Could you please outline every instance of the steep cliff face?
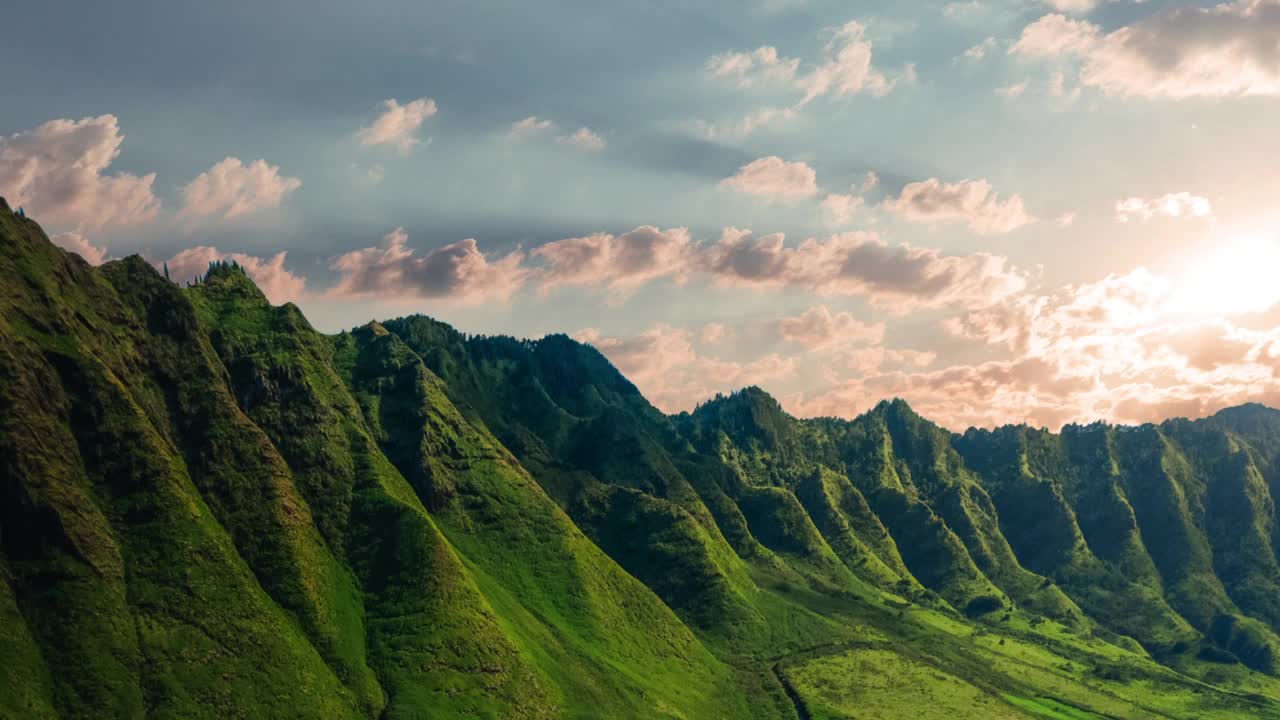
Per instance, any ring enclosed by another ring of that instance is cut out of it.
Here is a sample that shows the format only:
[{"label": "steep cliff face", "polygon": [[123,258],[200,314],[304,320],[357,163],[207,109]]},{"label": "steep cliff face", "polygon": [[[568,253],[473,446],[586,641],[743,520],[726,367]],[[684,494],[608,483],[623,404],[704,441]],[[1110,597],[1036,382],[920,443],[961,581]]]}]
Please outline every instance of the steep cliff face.
[{"label": "steep cliff face", "polygon": [[[1275,494],[1280,478],[1280,413],[1256,405],[1144,428],[1067,427],[1060,435],[1018,426],[953,435],[894,400],[854,420],[792,418],[765,392],[752,387],[677,416],[662,415],[598,351],[559,335],[536,341],[466,336],[420,315],[329,336],[317,333],[294,305],[272,307],[239,267],[217,263],[194,285],[180,289],[136,257],[94,268],[51,245],[37,225],[0,208],[0,667],[0,718],[84,717],[645,718],[794,718],[812,715],[801,690],[829,692],[857,679],[841,671],[844,653],[888,653],[912,668],[923,662],[959,677],[1014,718],[1026,697],[1071,697],[1078,711],[1128,717],[1280,717],[1280,565]],[[1159,687],[1172,701],[1141,694]]]}]

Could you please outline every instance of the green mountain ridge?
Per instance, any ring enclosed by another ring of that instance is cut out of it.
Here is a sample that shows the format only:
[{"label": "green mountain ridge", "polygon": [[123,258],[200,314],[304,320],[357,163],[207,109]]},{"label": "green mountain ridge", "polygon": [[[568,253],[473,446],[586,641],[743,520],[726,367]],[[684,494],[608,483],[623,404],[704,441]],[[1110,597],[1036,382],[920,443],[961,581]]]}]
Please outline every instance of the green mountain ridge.
[{"label": "green mountain ridge", "polygon": [[1256,405],[1144,427],[1068,426],[1060,434],[1019,426],[952,434],[892,400],[852,420],[793,418],[758,387],[715,398],[686,414],[663,415],[595,349],[558,334],[536,341],[464,335],[423,315],[399,318],[333,335],[318,334],[294,305],[271,306],[240,267],[215,263],[198,283],[180,289],[137,256],[95,268],[51,244],[35,222],[15,216],[0,200],[0,667],[0,718],[159,717],[492,718],[792,718],[917,717],[922,702],[981,717],[1280,717],[1280,529],[1274,499],[1280,479],[1280,412]]}]

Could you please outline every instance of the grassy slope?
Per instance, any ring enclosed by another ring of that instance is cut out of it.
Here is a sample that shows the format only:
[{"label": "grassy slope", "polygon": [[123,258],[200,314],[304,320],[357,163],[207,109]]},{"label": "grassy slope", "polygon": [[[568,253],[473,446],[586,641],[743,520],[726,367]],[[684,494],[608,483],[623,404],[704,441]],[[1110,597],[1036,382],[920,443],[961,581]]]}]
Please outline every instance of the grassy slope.
[{"label": "grassy slope", "polygon": [[[607,552],[653,588],[728,658],[785,658],[804,642],[756,643],[754,652],[715,641],[735,616],[721,608],[707,618],[696,613],[715,601],[690,591],[733,587],[722,567],[697,562],[692,543],[666,535],[650,517],[655,508],[689,507],[686,487],[692,487],[724,539],[762,591],[751,605],[806,609],[846,627],[826,640],[857,637],[867,623],[882,623],[935,606],[945,611],[989,596],[1006,609],[985,619],[997,634],[1018,625],[1059,664],[1075,654],[1089,664],[1117,652],[1138,676],[1163,675],[1137,645],[1086,618],[1074,599],[1086,599],[1109,620],[1123,615],[1135,601],[1154,608],[1150,617],[1165,618],[1169,641],[1195,641],[1200,635],[1163,600],[1159,590],[1135,583],[1073,596],[1052,579],[1027,568],[1025,562],[1082,590],[1094,576],[1124,577],[1090,553],[1064,490],[1029,484],[1029,504],[1057,512],[1052,549],[1040,550],[1029,518],[1017,545],[1007,542],[997,501],[1015,497],[986,476],[969,470],[953,445],[961,441],[916,416],[900,403],[887,404],[857,421],[794,421],[758,390],[747,390],[666,423],[588,348],[575,349],[561,337],[535,342],[496,338],[468,338],[423,317],[387,323],[444,377],[448,391],[463,408],[493,425],[537,478]],[[661,566],[681,568],[678,581],[649,571],[643,560],[657,557]],[[1150,473],[1120,469],[1116,483],[1150,481]],[[1143,550],[1129,566],[1147,565],[1158,587],[1159,571]],[[582,452],[576,441],[579,432],[609,452]],[[1179,667],[1199,674],[1220,668],[1193,659]],[[685,515],[688,528],[707,521],[695,509]],[[1141,550],[1141,528],[1134,517],[1132,535]],[[1029,702],[1037,703],[1034,682],[1024,687]],[[1093,682],[1081,677],[1052,680],[1065,684]],[[1067,625],[1037,621],[1036,615],[1056,618]]]},{"label": "grassy slope", "polygon": [[[13,664],[0,681],[0,716],[343,717],[598,717],[599,713],[645,717],[731,717],[745,714],[731,671],[712,657],[662,603],[595,548],[486,434],[464,424],[438,390],[423,399],[434,420],[422,438],[437,443],[444,428],[479,454],[467,467],[450,467],[456,502],[441,504],[428,487],[413,487],[385,456],[337,370],[331,341],[311,331],[294,307],[271,308],[237,268],[214,268],[204,284],[182,292],[136,258],[94,269],[50,245],[36,225],[0,213],[0,466],[7,481],[0,488],[0,634],[3,659]],[[443,467],[459,459],[434,445],[426,455]]]},{"label": "grassy slope", "polygon": [[[80,716],[553,717],[830,717],[919,713],[921,696],[953,715],[1028,717],[1275,717],[1280,680],[1245,668],[1274,671],[1275,506],[1280,415],[1247,408],[1200,423],[1127,431],[950,435],[894,402],[854,421],[796,421],[759,390],[748,390],[677,418],[663,417],[597,353],[558,335],[539,342],[467,337],[421,317],[331,337],[316,334],[292,305],[272,309],[238,268],[217,266],[199,286],[181,292],[135,258],[96,270],[50,246],[36,226],[0,211],[0,477],[16,479],[0,486],[0,655],[0,716]],[[1138,637],[1169,670],[1117,632]]]}]

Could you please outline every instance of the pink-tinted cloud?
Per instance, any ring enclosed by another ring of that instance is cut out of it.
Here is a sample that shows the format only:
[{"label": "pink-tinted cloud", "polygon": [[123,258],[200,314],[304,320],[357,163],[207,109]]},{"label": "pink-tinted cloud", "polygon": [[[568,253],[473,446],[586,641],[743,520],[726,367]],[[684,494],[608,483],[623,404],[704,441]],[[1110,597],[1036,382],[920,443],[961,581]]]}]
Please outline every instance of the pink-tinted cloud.
[{"label": "pink-tinted cloud", "polygon": [[686,227],[663,230],[650,226],[643,226],[621,235],[602,233],[550,242],[535,249],[532,256],[546,263],[542,278],[544,288],[572,285],[614,288],[631,288],[660,278],[681,276],[689,269],[693,243]]},{"label": "pink-tinted cloud", "polygon": [[666,324],[658,324],[637,335],[618,337],[606,336],[594,328],[575,333],[574,338],[596,347],[660,409],[670,413],[691,410],[700,402],[712,397],[718,392],[728,392],[748,385],[766,383],[791,376],[796,370],[796,360],[772,354],[747,363],[700,355],[693,349],[693,332]]},{"label": "pink-tinted cloud", "polygon": [[599,152],[604,150],[606,146],[606,142],[604,138],[597,133],[586,127],[582,127],[572,133],[561,136],[557,138],[557,142],[573,146],[586,151],[595,152]]},{"label": "pink-tinted cloud", "polygon": [[67,232],[50,236],[50,242],[68,251],[79,255],[87,262],[92,265],[100,265],[106,260],[106,249],[96,246],[89,242],[87,238],[78,232]]},{"label": "pink-tinted cloud", "polygon": [[879,344],[884,339],[885,327],[884,323],[867,323],[859,320],[847,312],[834,313],[824,304],[809,309],[797,316],[783,318],[777,325],[778,333],[783,339],[812,351],[821,351],[843,346]]},{"label": "pink-tinted cloud", "polygon": [[154,173],[141,176],[126,173],[104,174],[119,155],[123,139],[116,116],[110,114],[76,120],[64,119],[51,120],[32,130],[0,138],[0,189],[14,206],[23,206],[47,225],[88,229],[142,223],[154,219],[160,211],[160,201],[153,193]]},{"label": "pink-tinted cloud", "polygon": [[884,373],[846,381],[796,399],[796,407],[819,414],[885,394],[907,397],[923,411],[958,429],[967,424],[987,425],[1023,421],[1055,427],[1065,422],[1087,422],[1098,419],[1122,422],[1145,422],[1179,414],[1199,416],[1245,401],[1273,402],[1280,397],[1280,379],[1276,373],[1280,349],[1280,331],[1271,326],[1246,326],[1222,317],[1199,321],[1188,319],[1179,309],[1180,284],[1142,269],[1042,295],[1023,294],[946,321],[945,328],[956,337],[1007,349],[1010,358],[971,366],[962,365],[925,373]]},{"label": "pink-tinted cloud", "polygon": [[713,76],[732,79],[741,87],[749,87],[759,82],[789,82],[794,79],[800,65],[799,59],[781,57],[775,47],[763,46],[751,52],[730,52],[713,56],[707,63],[707,69]]},{"label": "pink-tinted cloud", "polygon": [[782,235],[769,235],[756,238],[747,231],[730,229],[702,254],[703,271],[722,284],[748,286],[801,289],[820,294],[864,296],[879,307],[897,312],[906,312],[917,308],[951,306],[984,307],[1026,288],[1028,275],[1010,267],[1006,258],[981,253],[959,256],[944,255],[940,250],[901,245],[891,246],[874,233],[843,233],[824,240],[808,239],[796,246],[787,246]]},{"label": "pink-tinted cloud", "polygon": [[1134,219],[1149,220],[1157,216],[1176,218],[1189,218],[1208,219],[1213,217],[1212,205],[1209,199],[1186,192],[1177,192],[1150,199],[1135,197],[1124,199],[1116,204],[1117,219],[1124,223]]},{"label": "pink-tinted cloud", "polygon": [[729,52],[713,56],[707,63],[707,69],[713,76],[731,80],[741,87],[770,83],[790,86],[804,95],[797,105],[802,106],[823,95],[845,96],[863,93],[882,95],[891,91],[895,83],[873,64],[873,45],[866,37],[866,27],[858,21],[851,21],[831,31],[830,40],[824,46],[822,60],[802,70],[800,59],[781,56],[774,46],[763,46],[749,52]]},{"label": "pink-tinted cloud", "polygon": [[397,148],[401,153],[406,154],[422,141],[416,136],[418,131],[427,119],[438,113],[438,107],[434,100],[427,98],[420,98],[401,105],[394,97],[383,102],[384,111],[380,114],[373,124],[360,130],[357,135],[363,146],[391,145]]},{"label": "pink-tinted cloud", "polygon": [[214,216],[231,219],[265,209],[279,207],[287,196],[302,186],[301,179],[280,175],[280,168],[261,159],[246,164],[238,158],[227,157],[194,179],[183,188],[184,205],[179,215],[188,220]]},{"label": "pink-tinted cloud", "polygon": [[198,246],[183,250],[167,261],[170,277],[176,282],[185,282],[204,275],[213,261],[234,261],[239,264],[272,304],[296,301],[303,297],[306,287],[305,279],[284,268],[287,252],[280,252],[268,258],[264,258],[240,253],[224,253],[214,247]]},{"label": "pink-tinted cloud", "polygon": [[491,299],[506,301],[523,286],[531,272],[523,266],[524,254],[518,250],[494,259],[480,251],[475,239],[467,239],[435,249],[421,255],[408,246],[408,234],[402,227],[386,235],[380,245],[350,252],[331,259],[330,267],[339,274],[338,283],[326,293],[331,297],[359,297],[395,300],[410,299],[450,299],[464,301]]},{"label": "pink-tinted cloud", "polygon": [[1083,86],[1094,87],[1108,94],[1176,98],[1203,96],[1280,95],[1280,54],[1276,52],[1275,39],[1280,33],[1280,3],[1275,0],[1237,0],[1210,7],[1169,7],[1108,33],[1099,26],[1052,13],[1027,26],[1010,52],[1030,57],[1070,56],[1080,60],[1079,81]]},{"label": "pink-tinted cloud", "polygon": [[785,201],[791,201],[816,195],[818,191],[815,171],[804,162],[788,162],[777,156],[770,156],[757,159],[741,167],[736,174],[721,181],[720,187],[747,194]]},{"label": "pink-tinted cloud", "polygon": [[1026,211],[1022,197],[1015,194],[1002,201],[986,180],[965,180],[954,183],[945,183],[934,177],[921,182],[914,182],[905,186],[898,197],[886,199],[882,204],[883,208],[909,221],[924,224],[963,223],[976,233],[1007,233],[1035,221]]},{"label": "pink-tinted cloud", "polygon": [[539,118],[536,116],[528,116],[512,124],[509,134],[510,137],[516,138],[528,136],[549,130],[554,127],[554,123],[549,120]]}]

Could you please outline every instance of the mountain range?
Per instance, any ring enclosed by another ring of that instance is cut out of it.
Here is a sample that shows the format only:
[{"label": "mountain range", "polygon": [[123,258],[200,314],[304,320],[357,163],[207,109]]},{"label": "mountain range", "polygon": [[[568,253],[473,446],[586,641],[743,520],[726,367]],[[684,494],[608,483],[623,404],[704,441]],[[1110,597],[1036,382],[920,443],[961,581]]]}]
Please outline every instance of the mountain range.
[{"label": "mountain range", "polygon": [[664,415],[595,349],[558,334],[535,340],[467,335],[420,314],[323,335],[291,304],[273,307],[238,265],[216,262],[200,280],[182,288],[138,256],[94,266],[52,245],[35,221],[15,215],[0,199],[0,668],[0,718],[884,718],[1280,718],[1280,412],[1257,404],[1141,427],[1069,425],[1057,433],[1021,425],[953,434],[894,399],[854,419],[796,419],[758,387],[714,398],[688,413]]}]

